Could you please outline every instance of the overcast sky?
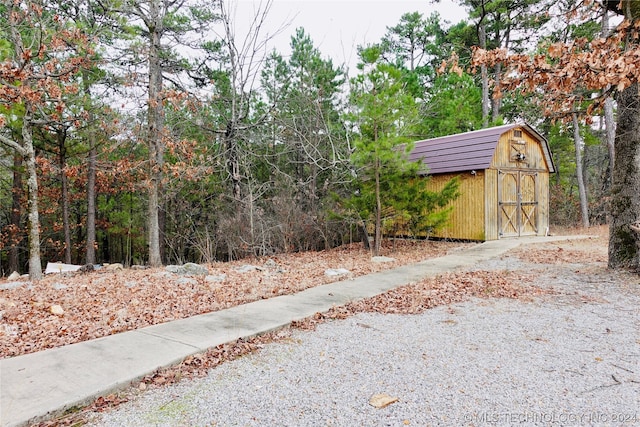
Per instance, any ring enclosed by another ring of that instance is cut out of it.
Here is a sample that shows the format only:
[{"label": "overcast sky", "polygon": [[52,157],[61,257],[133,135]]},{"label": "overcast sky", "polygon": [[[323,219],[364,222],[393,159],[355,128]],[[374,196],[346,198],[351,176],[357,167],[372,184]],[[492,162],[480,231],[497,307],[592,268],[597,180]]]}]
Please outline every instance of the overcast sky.
[{"label": "overcast sky", "polygon": [[[433,4],[428,0],[414,1],[392,0],[274,0],[268,19],[268,29],[271,34],[284,23],[291,22],[273,41],[272,45],[284,56],[290,53],[289,45],[296,28],[303,27],[313,40],[315,46],[319,48],[323,56],[332,58],[335,65],[347,64],[353,74],[357,61],[357,46],[378,42],[385,33],[388,26],[395,26],[403,14],[418,11],[426,18],[434,11],[438,11],[443,19],[454,24],[467,17],[466,10],[452,0],[441,0],[439,4]],[[237,0],[236,25],[237,36],[243,35],[243,22],[252,15],[258,0]]]}]

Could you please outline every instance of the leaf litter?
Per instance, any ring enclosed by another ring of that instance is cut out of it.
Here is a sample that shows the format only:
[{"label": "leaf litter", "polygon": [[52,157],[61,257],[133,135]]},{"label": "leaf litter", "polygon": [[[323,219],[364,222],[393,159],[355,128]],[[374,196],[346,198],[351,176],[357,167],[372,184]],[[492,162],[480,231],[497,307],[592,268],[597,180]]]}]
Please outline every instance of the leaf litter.
[{"label": "leaf litter", "polygon": [[[88,340],[152,325],[215,311],[258,300],[301,291],[308,288],[344,279],[344,277],[327,277],[324,272],[330,268],[343,268],[349,271],[349,278],[368,274],[445,255],[449,252],[474,245],[468,242],[405,241],[386,242],[382,254],[394,256],[395,262],[372,263],[370,253],[359,244],[351,244],[327,251],[286,254],[207,265],[209,276],[194,276],[189,278],[171,273],[162,268],[141,270],[129,269],[111,271],[103,269],[88,273],[48,274],[43,280],[0,291],[0,358],[11,357]],[[260,267],[249,271],[240,269],[249,263]]]}]

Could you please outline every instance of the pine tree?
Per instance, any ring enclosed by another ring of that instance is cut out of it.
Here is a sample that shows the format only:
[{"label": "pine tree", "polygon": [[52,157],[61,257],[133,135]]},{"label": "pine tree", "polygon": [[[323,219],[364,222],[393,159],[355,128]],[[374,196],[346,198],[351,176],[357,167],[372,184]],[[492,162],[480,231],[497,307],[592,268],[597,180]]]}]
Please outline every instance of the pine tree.
[{"label": "pine tree", "polygon": [[379,255],[383,233],[384,212],[408,215],[414,226],[418,228],[441,225],[447,214],[434,215],[434,207],[443,207],[448,201],[457,196],[457,183],[452,181],[441,194],[430,193],[426,190],[420,162],[410,162],[407,156],[414,146],[409,142],[412,129],[418,121],[418,110],[415,100],[407,90],[402,78],[402,72],[397,67],[380,62],[380,49],[376,46],[362,49],[360,53],[362,73],[353,79],[351,101],[355,108],[353,119],[359,133],[352,159],[358,175],[356,194],[347,203],[366,223],[372,217],[374,238],[371,248],[373,256]]}]

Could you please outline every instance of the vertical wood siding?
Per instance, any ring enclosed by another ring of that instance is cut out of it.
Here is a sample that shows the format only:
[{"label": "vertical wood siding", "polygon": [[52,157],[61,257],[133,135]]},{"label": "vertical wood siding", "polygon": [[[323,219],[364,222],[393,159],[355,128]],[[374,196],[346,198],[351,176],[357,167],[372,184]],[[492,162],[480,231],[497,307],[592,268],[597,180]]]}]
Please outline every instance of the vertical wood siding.
[{"label": "vertical wood siding", "polygon": [[470,171],[461,173],[449,174],[443,174],[430,177],[428,186],[431,191],[438,191],[442,189],[446,182],[458,175],[460,179],[460,188],[459,186],[460,197],[449,205],[453,205],[453,210],[450,215],[448,225],[437,231],[432,235],[441,238],[449,238],[485,241],[484,223],[485,225],[485,204],[484,200],[485,186],[485,177],[484,171],[477,171],[473,176]]},{"label": "vertical wood siding", "polygon": [[550,201],[549,190],[549,186],[550,172],[540,172],[538,181],[539,191],[539,230],[538,235],[545,235],[548,233],[549,225],[549,217],[550,213],[549,208]]},{"label": "vertical wood siding", "polygon": [[[543,171],[548,172],[549,168],[544,157],[543,151],[539,142],[523,129],[516,128],[506,132],[500,137],[491,166],[491,168],[502,169],[512,168],[513,169],[521,169]],[[524,161],[518,162],[516,159],[516,155],[519,150],[525,157]],[[513,132],[519,130],[522,134],[521,138],[515,137]]]},{"label": "vertical wood siding", "polygon": [[[521,235],[532,234],[542,235],[546,234],[549,224],[549,166],[546,161],[540,142],[524,129],[515,128],[506,132],[500,137],[492,163],[491,168],[511,172],[519,171],[519,175],[522,179],[519,183],[527,188],[521,187],[520,190],[525,202],[533,201],[534,195],[537,202],[536,212],[530,218],[521,216],[522,229],[520,231]],[[487,220],[491,221],[495,218],[498,234],[495,238],[500,238],[500,210],[499,208],[494,217]],[[535,188],[531,186],[532,180],[527,178],[535,176]],[[524,160],[518,161],[517,157],[519,153],[524,155]],[[518,137],[513,134],[519,130],[522,135]],[[488,230],[493,227],[488,221],[486,225]],[[487,232],[487,240],[494,234]],[[508,196],[503,194],[503,197],[516,197],[517,195]],[[499,200],[495,200],[495,206],[497,207]],[[526,212],[532,213],[530,209]],[[530,219],[533,223],[528,222]]]},{"label": "vertical wood siding", "polygon": [[498,222],[498,191],[497,187],[498,177],[498,173],[496,169],[487,169],[485,172],[485,192],[485,225],[484,223],[485,231],[485,240],[497,240],[499,237]]}]

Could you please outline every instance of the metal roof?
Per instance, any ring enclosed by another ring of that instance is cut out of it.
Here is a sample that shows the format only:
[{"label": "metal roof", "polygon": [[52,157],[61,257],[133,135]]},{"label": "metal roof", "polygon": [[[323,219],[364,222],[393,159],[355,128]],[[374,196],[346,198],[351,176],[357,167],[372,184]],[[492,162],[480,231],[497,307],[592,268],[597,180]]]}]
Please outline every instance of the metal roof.
[{"label": "metal roof", "polygon": [[480,130],[425,140],[417,141],[409,156],[409,160],[416,161],[422,159],[427,166],[429,174],[435,174],[488,169],[491,164],[497,144],[501,135],[514,128],[523,128],[540,142],[550,172],[555,172],[554,166],[547,140],[534,129],[526,123],[514,123]]}]

